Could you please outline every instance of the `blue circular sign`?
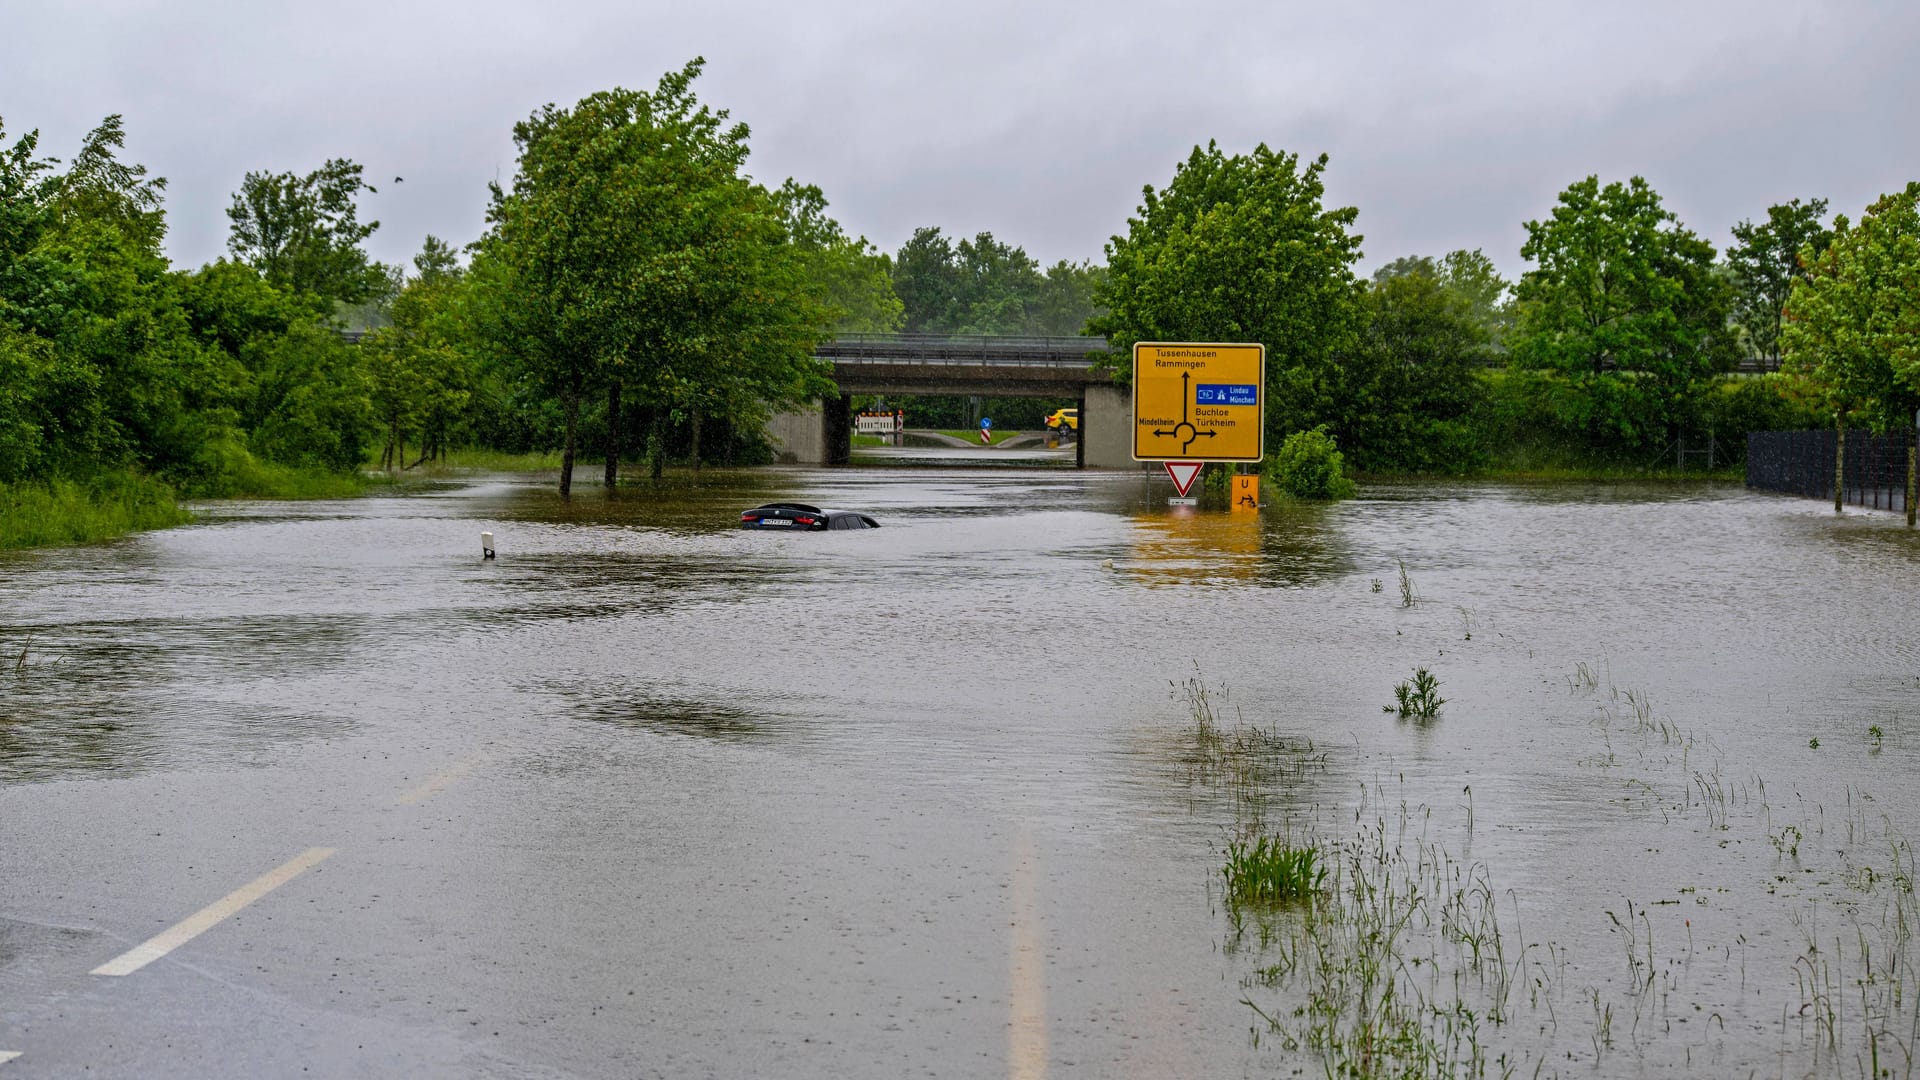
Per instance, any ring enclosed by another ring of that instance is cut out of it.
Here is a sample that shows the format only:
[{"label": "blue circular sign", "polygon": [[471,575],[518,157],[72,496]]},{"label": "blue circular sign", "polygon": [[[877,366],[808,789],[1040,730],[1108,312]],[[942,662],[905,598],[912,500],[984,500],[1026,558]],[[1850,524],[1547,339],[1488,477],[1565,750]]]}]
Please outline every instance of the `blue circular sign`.
[{"label": "blue circular sign", "polygon": [[980,426],[984,429],[991,429],[992,425],[991,419],[987,417],[981,417]]}]

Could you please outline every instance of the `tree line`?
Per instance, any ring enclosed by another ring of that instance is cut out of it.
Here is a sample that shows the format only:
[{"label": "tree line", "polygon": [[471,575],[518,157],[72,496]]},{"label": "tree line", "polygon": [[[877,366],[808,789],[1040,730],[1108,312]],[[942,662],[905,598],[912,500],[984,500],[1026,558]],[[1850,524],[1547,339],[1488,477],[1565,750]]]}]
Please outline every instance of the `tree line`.
[{"label": "tree line", "polygon": [[[986,232],[956,240],[925,226],[892,254],[843,231],[820,188],[794,180],[766,186],[747,173],[750,129],[697,98],[698,59],[643,91],[616,89],[536,111],[514,128],[515,172],[490,188],[485,231],[460,247],[429,235],[407,268],[376,263],[363,246],[380,224],[359,215],[378,190],[344,157],[305,174],[248,172],[230,201],[228,256],[196,269],[173,268],[163,255],[165,181],[124,160],[121,118],[108,117],[66,162],[41,154],[36,132],[0,144],[0,484],[132,472],[196,495],[282,494],[305,477],[407,468],[459,446],[561,450],[563,492],[580,453],[599,452],[611,481],[620,459],[766,461],[765,418],[835,391],[813,347],[834,333],[1106,334],[1117,368],[1134,340],[1261,340],[1269,350],[1270,439],[1317,429],[1367,471],[1455,472],[1533,461],[1654,461],[1684,438],[1855,419],[1887,429],[1917,404],[1915,186],[1827,226],[1824,200],[1792,200],[1736,227],[1724,255],[1677,220],[1645,181],[1576,180],[1526,233],[1527,272],[1508,283],[1480,250],[1396,259],[1362,279],[1357,209],[1324,205],[1325,158],[1197,146],[1105,246],[1105,261],[1048,265]],[[1762,357],[1785,374],[1729,378],[1742,356]],[[957,403],[923,401],[929,417]]]},{"label": "tree line", "polygon": [[[1526,222],[1526,273],[1509,284],[1479,250],[1393,260],[1364,281],[1353,272],[1360,250],[1356,208],[1324,205],[1325,156],[1309,162],[1266,147],[1230,156],[1212,145],[1194,150],[1164,189],[1148,188],[1125,233],[1111,240],[1094,329],[1107,334],[1116,366],[1139,340],[1246,340],[1268,345],[1270,444],[1295,431],[1322,430],[1362,470],[1452,472],[1499,466],[1672,461],[1676,448],[1717,436],[1723,460],[1738,460],[1746,432],[1860,419],[1881,427],[1911,422],[1920,321],[1916,321],[1915,186],[1876,202],[1859,226],[1824,226],[1825,200],[1790,200],[1736,226],[1724,255],[1678,220],[1643,178],[1606,183],[1591,175],[1563,189],[1547,218]],[[1734,377],[1744,357],[1779,373]]]}]

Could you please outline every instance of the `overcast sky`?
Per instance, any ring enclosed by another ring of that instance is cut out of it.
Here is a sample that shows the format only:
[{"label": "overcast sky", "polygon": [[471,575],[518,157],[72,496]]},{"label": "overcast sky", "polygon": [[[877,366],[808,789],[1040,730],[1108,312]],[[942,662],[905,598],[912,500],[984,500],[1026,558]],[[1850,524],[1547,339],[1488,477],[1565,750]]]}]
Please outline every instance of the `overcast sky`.
[{"label": "overcast sky", "polygon": [[1683,221],[1723,248],[1731,225],[1789,197],[1823,196],[1852,216],[1873,197],[1920,176],[1920,4],[1912,0],[1620,0],[1388,3],[1275,0],[1071,3],[522,2],[112,2],[0,0],[0,109],[8,139],[38,127],[44,153],[65,157],[106,113],[125,114],[130,157],[169,179],[170,256],[193,266],[224,253],[227,201],[247,170],[308,172],[333,155],[361,161],[380,193],[363,197],[362,214],[383,223],[368,245],[382,261],[407,259],[428,232],[462,245],[482,231],[487,181],[513,175],[512,124],[540,106],[616,85],[644,88],[697,54],[709,61],[698,95],[752,126],[750,172],[771,185],[790,175],[821,185],[846,228],[892,252],[921,224],[964,235],[987,229],[1043,261],[1095,259],[1137,206],[1142,185],[1162,186],[1196,142],[1330,155],[1329,200],[1359,207],[1365,270],[1399,255],[1481,247],[1512,276],[1527,219],[1545,216],[1561,188],[1586,175],[1647,177]]}]

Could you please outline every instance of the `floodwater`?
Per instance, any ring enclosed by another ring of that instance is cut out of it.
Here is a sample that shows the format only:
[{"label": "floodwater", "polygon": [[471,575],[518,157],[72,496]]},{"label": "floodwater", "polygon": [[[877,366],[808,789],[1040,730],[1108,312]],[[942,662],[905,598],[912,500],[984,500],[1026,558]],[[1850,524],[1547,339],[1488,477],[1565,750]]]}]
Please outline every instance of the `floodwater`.
[{"label": "floodwater", "polygon": [[[131,1075],[982,1076],[1318,1075],[1304,975],[1274,977],[1275,953],[1317,923],[1297,910],[1235,920],[1220,889],[1224,846],[1251,819],[1337,852],[1370,827],[1493,897],[1507,988],[1490,1009],[1484,963],[1461,978],[1460,933],[1415,917],[1404,929],[1415,1026],[1489,1075],[1910,1075],[1918,1025],[1908,838],[1920,825],[1920,542],[1896,517],[1717,487],[1425,485],[1370,489],[1352,502],[1233,515],[1169,509],[1165,478],[1057,469],[859,469],[728,472],[559,501],[547,480],[492,478],[346,502],[208,505],[198,524],[102,546],[0,558],[0,1062],[0,1076]],[[1188,679],[1208,687],[1219,716],[1313,751],[1254,800],[1197,772]],[[326,860],[139,973],[113,980],[88,971],[286,860],[319,846]],[[764,536],[731,528],[739,509],[776,496],[872,513],[880,531]],[[1382,712],[1417,666],[1437,676],[1445,706],[1424,723]]]}]

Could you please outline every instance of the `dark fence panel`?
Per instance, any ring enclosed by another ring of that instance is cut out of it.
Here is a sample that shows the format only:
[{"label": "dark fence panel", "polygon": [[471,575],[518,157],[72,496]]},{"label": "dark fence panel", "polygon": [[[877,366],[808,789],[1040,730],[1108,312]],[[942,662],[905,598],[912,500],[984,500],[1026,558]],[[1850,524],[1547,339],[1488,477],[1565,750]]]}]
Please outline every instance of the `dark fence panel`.
[{"label": "dark fence panel", "polygon": [[[1835,474],[1836,432],[1831,430],[1779,432],[1753,432],[1748,435],[1746,485],[1751,488],[1832,500]],[[1857,506],[1904,511],[1905,505],[1908,435],[1877,436],[1865,430],[1847,431],[1843,477],[1843,501]]]}]

